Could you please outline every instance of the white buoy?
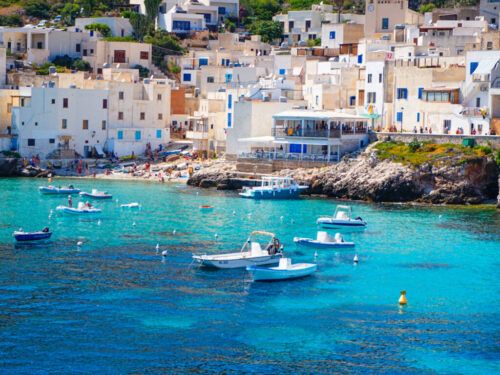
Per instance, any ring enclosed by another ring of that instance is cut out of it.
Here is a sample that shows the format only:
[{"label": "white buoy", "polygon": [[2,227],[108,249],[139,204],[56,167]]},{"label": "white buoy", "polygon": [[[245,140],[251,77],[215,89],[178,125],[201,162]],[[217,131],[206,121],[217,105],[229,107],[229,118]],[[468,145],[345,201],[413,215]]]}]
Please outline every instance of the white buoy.
[{"label": "white buoy", "polygon": [[236,215],[236,211],[233,210],[233,213],[231,214]]},{"label": "white buoy", "polygon": [[353,258],[354,263],[358,263],[359,260],[357,254],[355,254],[354,259]]},{"label": "white buoy", "polygon": [[199,192],[196,192],[196,195],[199,195]]},{"label": "white buoy", "polygon": [[284,218],[284,216],[280,216],[280,221],[283,222]]},{"label": "white buoy", "polygon": [[155,249],[156,249],[156,253],[160,252],[159,251],[159,243],[157,243]]},{"label": "white buoy", "polygon": [[168,252],[169,251],[165,250],[162,252],[162,256],[165,257],[167,256]]},{"label": "white buoy", "polygon": [[439,215],[439,218],[442,218],[442,215]]},{"label": "white buoy", "polygon": [[77,244],[78,248],[79,247],[83,245],[83,242],[82,241],[78,241]]},{"label": "white buoy", "polygon": [[294,224],[295,222],[295,220],[293,219],[291,219],[291,223]]},{"label": "white buoy", "polygon": [[135,220],[132,224],[132,226],[136,226]]},{"label": "white buoy", "polygon": [[172,233],[175,237],[176,234],[176,229],[174,229]]},{"label": "white buoy", "polygon": [[99,225],[101,225],[101,220],[99,219],[97,223],[97,225],[101,226]]},{"label": "white buoy", "polygon": [[119,203],[117,202],[119,201],[117,197],[115,201],[115,202]]},{"label": "white buoy", "polygon": [[217,232],[214,236],[215,238],[216,241],[218,237],[218,236]]},{"label": "white buoy", "polygon": [[53,210],[50,210],[50,215],[54,214],[53,213]]},{"label": "white buoy", "polygon": [[316,259],[318,256],[318,254],[316,250],[314,255]]}]

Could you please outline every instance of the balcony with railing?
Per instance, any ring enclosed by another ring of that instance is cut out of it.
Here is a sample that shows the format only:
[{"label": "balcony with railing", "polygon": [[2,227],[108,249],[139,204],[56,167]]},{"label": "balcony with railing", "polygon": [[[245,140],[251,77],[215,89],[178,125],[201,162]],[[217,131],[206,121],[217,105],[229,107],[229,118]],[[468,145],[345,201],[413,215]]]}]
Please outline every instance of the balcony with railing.
[{"label": "balcony with railing", "polygon": [[367,121],[343,120],[344,121],[338,120],[331,121],[323,120],[319,120],[277,119],[274,126],[272,136],[280,138],[292,138],[296,137],[305,138],[314,138],[337,139],[341,138],[344,135],[366,134],[368,130]]},{"label": "balcony with railing", "polygon": [[465,107],[460,113],[461,115],[469,117],[488,117],[489,115],[489,110],[488,108],[474,107]]}]

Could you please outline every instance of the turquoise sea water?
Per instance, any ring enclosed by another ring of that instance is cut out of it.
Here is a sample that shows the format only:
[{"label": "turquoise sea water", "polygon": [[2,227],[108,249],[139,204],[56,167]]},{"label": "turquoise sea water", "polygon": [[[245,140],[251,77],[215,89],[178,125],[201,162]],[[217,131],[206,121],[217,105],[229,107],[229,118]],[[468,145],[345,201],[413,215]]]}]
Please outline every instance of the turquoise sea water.
[{"label": "turquoise sea water", "polygon": [[[100,219],[57,215],[54,208],[68,200],[64,197],[40,196],[36,188],[47,180],[0,179],[0,349],[1,374],[40,373],[257,373],[262,374],[295,373],[491,374],[500,372],[500,211],[488,207],[438,208],[352,203],[354,214],[370,222],[365,231],[344,232],[345,239],[356,241],[355,250],[318,250],[316,276],[288,282],[252,283],[245,270],[215,271],[197,268],[191,261],[192,253],[238,251],[252,230],[268,230],[276,233],[295,262],[314,260],[314,249],[295,247],[293,236],[315,236],[317,215],[332,213],[338,201],[304,197],[295,201],[257,201],[241,199],[234,193],[201,190],[179,185],[110,181],[72,180],[81,189],[99,188],[111,192],[119,201],[95,202],[104,211]],[[50,243],[37,246],[15,245],[11,232],[20,227],[31,231],[47,225],[55,232]],[[143,208],[137,212],[120,210],[119,203],[140,202]],[[400,290],[407,290],[408,305],[402,309],[397,304]],[[203,213],[197,208],[204,203],[216,206],[212,212]],[[156,243],[169,254],[164,258],[155,252]],[[359,264],[353,265],[354,254],[359,254]]]}]

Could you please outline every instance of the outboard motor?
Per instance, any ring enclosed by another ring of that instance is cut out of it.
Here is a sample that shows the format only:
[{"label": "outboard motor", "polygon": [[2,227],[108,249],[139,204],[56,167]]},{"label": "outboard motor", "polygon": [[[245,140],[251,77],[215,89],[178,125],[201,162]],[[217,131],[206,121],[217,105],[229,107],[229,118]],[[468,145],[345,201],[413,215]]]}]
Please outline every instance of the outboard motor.
[{"label": "outboard motor", "polygon": [[47,233],[49,232],[49,228],[48,227],[44,227],[42,231],[42,232]]},{"label": "outboard motor", "polygon": [[336,233],[335,238],[336,242],[338,243],[343,242],[343,238],[341,234],[340,233]]},{"label": "outboard motor", "polygon": [[363,221],[363,219],[362,218],[358,216],[355,220]]}]

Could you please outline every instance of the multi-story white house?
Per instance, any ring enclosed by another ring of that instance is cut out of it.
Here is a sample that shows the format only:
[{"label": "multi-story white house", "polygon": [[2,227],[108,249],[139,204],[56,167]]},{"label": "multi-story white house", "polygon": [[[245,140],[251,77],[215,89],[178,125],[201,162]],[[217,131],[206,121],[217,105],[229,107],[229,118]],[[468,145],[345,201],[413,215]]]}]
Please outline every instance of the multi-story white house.
[{"label": "multi-story white house", "polygon": [[93,18],[77,18],[75,21],[75,27],[71,29],[85,30],[85,26],[96,23],[100,24],[104,24],[109,26],[111,35],[115,37],[121,37],[128,36],[132,35],[134,31],[129,21],[129,19],[120,17],[97,17]]},{"label": "multi-story white house", "polygon": [[494,25],[498,27],[499,23],[500,2],[497,0],[480,0],[479,11],[480,9],[480,15],[483,16],[487,20],[488,24]]}]

